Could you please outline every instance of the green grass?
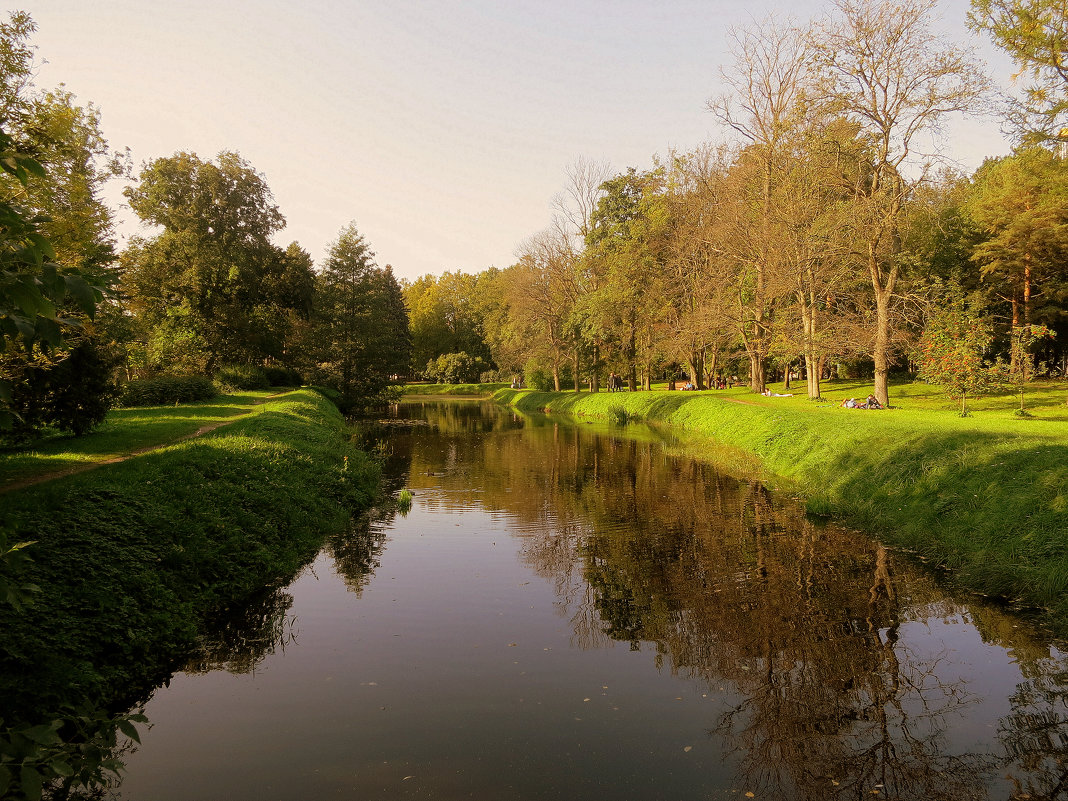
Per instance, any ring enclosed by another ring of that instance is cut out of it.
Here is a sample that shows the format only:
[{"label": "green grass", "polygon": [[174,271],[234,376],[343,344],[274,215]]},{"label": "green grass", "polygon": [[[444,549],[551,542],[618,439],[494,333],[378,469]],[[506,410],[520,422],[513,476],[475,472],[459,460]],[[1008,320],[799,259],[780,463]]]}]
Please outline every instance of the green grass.
[{"label": "green grass", "polygon": [[1012,415],[1019,399],[1011,395],[977,401],[969,418],[958,417],[953,402],[928,385],[910,384],[891,388],[891,410],[871,411],[838,408],[836,400],[865,396],[870,388],[865,383],[837,382],[826,387],[827,402],[810,402],[804,397],[766,398],[743,391],[561,394],[500,390],[494,398],[523,410],[546,410],[602,419],[618,418],[620,407],[628,417],[671,426],[689,440],[688,452],[703,457],[708,438],[759,456],[765,468],[807,496],[810,511],[835,515],[950,572],[956,581],[973,590],[1045,610],[1051,623],[1063,634],[1068,630],[1068,411],[1063,407],[1068,388],[1064,383],[1045,383],[1030,389],[1028,408],[1037,417],[1025,420]]},{"label": "green grass", "polygon": [[[266,403],[253,415],[203,436],[118,463],[8,493],[0,499],[4,520],[15,540],[36,540],[27,551],[34,561],[20,578],[41,587],[32,607],[19,613],[0,606],[0,717],[10,721],[11,713],[56,708],[72,698],[87,698],[101,707],[126,699],[164,677],[195,647],[206,619],[293,575],[319,548],[325,536],[344,527],[353,512],[368,505],[378,486],[378,467],[350,444],[343,419],[332,404],[311,390],[299,390]],[[197,422],[219,415],[217,410]]]},{"label": "green grass", "polygon": [[192,434],[205,425],[229,421],[253,411],[259,403],[278,391],[268,390],[221,396],[211,400],[175,406],[140,407],[111,410],[101,427],[81,437],[62,435],[46,436],[24,447],[0,449],[0,492],[7,485],[44,475],[83,467],[88,464],[128,455],[136,451],[173,442],[178,438]]},{"label": "green grass", "polygon": [[403,395],[450,396],[472,396],[489,397],[497,390],[508,387],[508,383],[490,383],[486,384],[408,384],[401,387]]}]

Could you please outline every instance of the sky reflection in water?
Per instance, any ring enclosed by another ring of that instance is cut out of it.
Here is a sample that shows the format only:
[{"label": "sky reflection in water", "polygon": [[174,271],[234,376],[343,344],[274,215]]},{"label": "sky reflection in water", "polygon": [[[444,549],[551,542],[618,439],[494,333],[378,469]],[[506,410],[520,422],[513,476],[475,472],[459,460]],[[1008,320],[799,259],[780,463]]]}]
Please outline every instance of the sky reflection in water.
[{"label": "sky reflection in water", "polygon": [[383,513],[333,540],[292,586],[265,596],[205,644],[204,652],[153,697],[145,711],[154,725],[130,759],[120,797],[132,799],[249,799],[392,798],[597,799],[837,798],[962,799],[1056,797],[1064,783],[1066,659],[1038,633],[995,608],[949,596],[926,575],[862,535],[807,520],[794,503],[667,453],[657,442],[621,439],[593,426],[519,417],[500,408],[474,403],[403,403],[388,426],[390,481],[416,493],[410,514]]}]

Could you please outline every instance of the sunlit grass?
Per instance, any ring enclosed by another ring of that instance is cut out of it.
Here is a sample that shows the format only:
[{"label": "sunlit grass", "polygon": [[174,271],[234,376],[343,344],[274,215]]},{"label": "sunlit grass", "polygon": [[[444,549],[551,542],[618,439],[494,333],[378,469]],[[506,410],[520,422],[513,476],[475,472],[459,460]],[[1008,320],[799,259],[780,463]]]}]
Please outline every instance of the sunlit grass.
[{"label": "sunlit grass", "polygon": [[210,400],[174,406],[140,407],[112,410],[102,425],[82,437],[51,434],[20,448],[0,448],[0,489],[7,485],[49,474],[77,468],[93,462],[119,458],[144,449],[167,444],[194,433],[206,425],[227,422],[254,411],[258,404],[274,394],[276,389],[221,396]]}]

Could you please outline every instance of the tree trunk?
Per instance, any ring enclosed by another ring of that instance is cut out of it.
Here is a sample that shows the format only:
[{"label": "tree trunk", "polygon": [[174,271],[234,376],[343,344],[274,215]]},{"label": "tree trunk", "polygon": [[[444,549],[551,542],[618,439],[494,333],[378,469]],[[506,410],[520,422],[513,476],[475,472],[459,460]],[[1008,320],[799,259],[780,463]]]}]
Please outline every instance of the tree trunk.
[{"label": "tree trunk", "polygon": [[581,393],[580,359],[577,347],[573,357],[573,381],[574,391],[577,393]]},{"label": "tree trunk", "polygon": [[890,291],[876,289],[876,332],[873,350],[873,359],[875,364],[874,387],[874,396],[884,408],[889,408],[888,379],[890,354],[889,341],[890,337],[889,306],[891,295]]},{"label": "tree trunk", "polygon": [[752,392],[759,394],[763,393],[766,387],[766,375],[764,362],[761,354],[754,351],[749,353],[750,363],[750,388]]}]

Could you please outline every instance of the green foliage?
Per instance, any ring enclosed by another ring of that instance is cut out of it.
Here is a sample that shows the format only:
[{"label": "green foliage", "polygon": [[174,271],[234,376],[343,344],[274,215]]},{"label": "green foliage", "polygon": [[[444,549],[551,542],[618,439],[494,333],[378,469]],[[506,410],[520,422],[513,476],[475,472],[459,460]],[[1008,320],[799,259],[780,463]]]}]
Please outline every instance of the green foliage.
[{"label": "green foliage", "polygon": [[265,389],[271,386],[271,382],[263,368],[251,365],[229,365],[219,368],[214,379],[224,392]]},{"label": "green foliage", "polygon": [[399,512],[404,516],[411,510],[413,501],[413,495],[409,489],[402,489],[397,498],[397,507]]},{"label": "green foliage", "polygon": [[493,382],[489,383],[447,385],[443,384],[404,384],[401,388],[403,395],[458,396],[488,396],[497,390],[509,385],[505,382]]},{"label": "green foliage", "polygon": [[1056,333],[1044,325],[1025,325],[1014,327],[1011,332],[1011,374],[1017,389],[1020,399],[1020,407],[1014,414],[1023,417],[1031,416],[1025,409],[1024,397],[1026,384],[1033,374],[1034,368],[1034,357],[1033,348],[1040,340],[1054,337]]},{"label": "green foliage", "polygon": [[20,381],[12,387],[10,406],[17,416],[10,430],[0,438],[9,442],[23,442],[37,435],[45,425],[80,437],[103,422],[118,392],[113,377],[117,362],[116,354],[103,348],[95,338],[83,338],[79,343],[60,355],[58,360],[41,360],[22,368]]},{"label": "green foliage", "polygon": [[1068,107],[1068,72],[1065,68],[1064,54],[1068,49],[1068,15],[1064,4],[1053,0],[972,0],[969,22],[974,29],[986,31],[998,46],[1005,50],[1015,61],[1020,74],[1028,76],[1032,82],[1024,87],[1024,96],[1013,105],[1011,117],[1018,131],[1055,139],[1062,138]]},{"label": "green foliage", "polygon": [[920,378],[942,386],[949,396],[961,400],[961,416],[967,415],[966,397],[979,396],[996,392],[1004,388],[1007,382],[1007,367],[1001,363],[990,364],[982,358],[992,339],[991,327],[972,312],[964,308],[963,303],[958,303],[939,312],[929,320],[918,345],[916,356]]},{"label": "green foliage", "polygon": [[267,379],[270,387],[300,387],[303,383],[303,379],[300,373],[296,370],[292,368],[271,365],[263,368],[263,372]]},{"label": "green foliage", "polygon": [[528,362],[524,369],[524,384],[531,389],[544,392],[553,391],[555,384],[552,374],[547,370],[537,365],[536,362]]},{"label": "green foliage", "polygon": [[[46,353],[51,349],[61,349],[69,332],[82,329],[82,321],[68,313],[64,303],[72,300],[84,315],[91,317],[102,296],[100,288],[92,285],[78,271],[62,269],[53,262],[56,252],[52,244],[39,230],[45,218],[31,215],[12,201],[11,192],[0,197],[0,353],[5,353],[5,362],[0,373],[0,428],[9,428],[15,421],[8,405],[15,381],[21,378],[21,370],[37,351]],[[47,174],[37,161],[16,151],[11,137],[0,130],[0,170],[16,179],[19,186],[25,187],[32,176],[42,180]],[[20,345],[21,352],[12,353]]]},{"label": "green foliage", "polygon": [[431,361],[450,353],[466,353],[487,363],[491,361],[490,349],[485,336],[486,316],[492,312],[493,300],[491,286],[496,271],[489,271],[476,275],[447,271],[440,276],[427,275],[403,286],[404,300],[409,312],[411,333],[412,363],[416,373]]},{"label": "green foliage", "polygon": [[32,559],[24,550],[35,543],[28,541],[9,543],[9,533],[7,529],[0,528],[0,605],[6,605],[17,611],[32,603],[34,594],[40,590],[36,585],[23,583],[20,575]]},{"label": "green foliage", "polygon": [[351,223],[342,230],[331,248],[318,280],[312,324],[303,344],[304,353],[311,363],[305,371],[313,381],[333,387],[340,393],[342,405],[347,408],[376,402],[386,396],[395,377],[406,374],[409,368],[410,348],[408,317],[400,287],[389,267],[378,269],[369,244]]},{"label": "green foliage", "polygon": [[129,297],[129,307],[150,341],[164,331],[164,343],[184,335],[209,372],[223,360],[252,363],[267,357],[280,358],[294,318],[309,313],[313,285],[310,256],[294,245],[284,252],[269,240],[285,224],[263,176],[234,152],[222,152],[215,161],[203,161],[194,154],[182,153],[153,161],[141,171],[139,184],[126,190],[131,207],[144,221],[164,229],[154,239],[133,238],[122,256],[123,286]]},{"label": "green foliage", "polygon": [[170,405],[212,399],[220,393],[212,380],[204,376],[163,376],[156,378],[131,381],[122,386],[118,406],[127,407]]},{"label": "green foliage", "polygon": [[46,791],[51,798],[68,797],[72,790],[91,793],[107,789],[120,777],[124,765],[117,756],[120,734],[139,744],[140,738],[135,724],[148,722],[143,714],[137,713],[113,716],[91,708],[83,708],[76,711],[60,715],[44,723],[21,723],[6,727],[0,722],[0,797],[14,801],[39,801]]},{"label": "green foliage", "polygon": [[487,365],[481,357],[473,357],[465,352],[444,354],[427,363],[424,374],[427,379],[438,383],[449,384],[478,383],[481,374]]}]

